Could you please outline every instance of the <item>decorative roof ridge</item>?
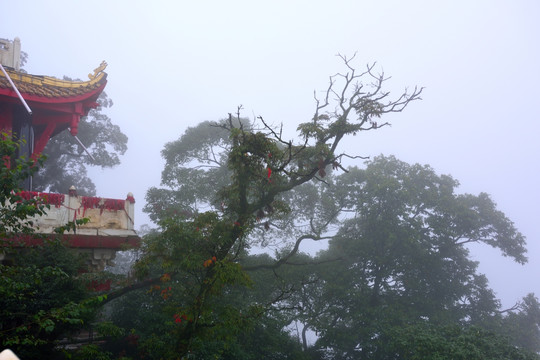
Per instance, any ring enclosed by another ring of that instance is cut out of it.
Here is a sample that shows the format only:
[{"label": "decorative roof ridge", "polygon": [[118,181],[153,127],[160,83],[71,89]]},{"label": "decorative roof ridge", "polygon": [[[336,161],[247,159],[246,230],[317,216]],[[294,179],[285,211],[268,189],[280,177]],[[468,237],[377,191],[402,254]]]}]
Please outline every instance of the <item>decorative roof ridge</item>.
[{"label": "decorative roof ridge", "polygon": [[[108,64],[103,60],[99,67],[95,68],[93,74],[88,75],[90,81],[79,81],[61,80],[51,76],[35,75],[28,74],[17,71],[10,68],[5,68],[12,80],[16,82],[21,82],[29,84],[33,84],[41,86],[46,85],[63,88],[76,88],[87,87],[99,83],[107,77],[107,73],[104,70]],[[3,73],[0,72],[0,77],[5,77]]]}]

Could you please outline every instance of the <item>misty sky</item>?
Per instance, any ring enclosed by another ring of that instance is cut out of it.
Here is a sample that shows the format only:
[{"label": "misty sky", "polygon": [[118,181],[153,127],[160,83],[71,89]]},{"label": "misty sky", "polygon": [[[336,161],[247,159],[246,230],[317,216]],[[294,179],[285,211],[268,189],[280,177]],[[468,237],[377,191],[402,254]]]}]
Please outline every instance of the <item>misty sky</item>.
[{"label": "misty sky", "polygon": [[163,162],[160,152],[164,144],[179,137],[186,128],[205,120],[220,120],[242,103],[245,117],[263,116],[270,124],[284,124],[288,138],[294,138],[296,125],[312,118],[314,108],[313,91],[324,91],[328,84],[328,76],[345,69],[335,54],[356,55],[355,64],[358,68],[377,61],[377,69],[392,77],[387,88],[397,95],[406,87],[424,86],[423,101],[414,103],[402,113],[385,117],[393,126],[344,142],[342,150],[364,156],[393,155],[404,161],[431,165],[437,172],[451,175],[461,182],[460,192],[487,192],[528,239],[529,264],[521,267],[485,246],[474,248],[474,256],[505,306],[510,306],[531,291],[540,297],[540,188],[539,184],[540,164],[540,1],[479,1],[254,1],[0,1],[0,38],[21,38],[22,50],[30,54],[25,69],[32,74],[87,79],[87,75],[105,59],[108,63],[108,84],[105,90],[115,104],[107,113],[129,138],[129,149],[117,169],[91,171],[100,197],[124,198],[131,190],[137,201],[136,228],[150,221],[141,211],[147,188],[159,185]]}]

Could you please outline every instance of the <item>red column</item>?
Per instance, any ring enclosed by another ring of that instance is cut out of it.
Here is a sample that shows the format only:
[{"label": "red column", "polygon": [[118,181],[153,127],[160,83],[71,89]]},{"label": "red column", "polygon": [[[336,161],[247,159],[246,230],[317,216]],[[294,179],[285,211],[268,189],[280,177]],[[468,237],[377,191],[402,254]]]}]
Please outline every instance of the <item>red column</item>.
[{"label": "red column", "polygon": [[4,103],[0,108],[0,130],[4,132],[11,132],[12,130],[13,118],[13,108],[11,104]]}]

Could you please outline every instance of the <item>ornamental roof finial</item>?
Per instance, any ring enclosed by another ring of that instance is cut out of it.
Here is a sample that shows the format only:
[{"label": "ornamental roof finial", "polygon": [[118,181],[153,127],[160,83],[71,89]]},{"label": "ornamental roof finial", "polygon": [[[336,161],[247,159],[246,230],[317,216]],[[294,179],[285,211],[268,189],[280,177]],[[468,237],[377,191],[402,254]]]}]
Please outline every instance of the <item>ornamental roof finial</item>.
[{"label": "ornamental roof finial", "polygon": [[95,69],[93,74],[88,74],[89,79],[92,80],[97,77],[97,75],[104,71],[107,66],[108,65],[106,61],[102,61],[100,65],[100,66]]}]

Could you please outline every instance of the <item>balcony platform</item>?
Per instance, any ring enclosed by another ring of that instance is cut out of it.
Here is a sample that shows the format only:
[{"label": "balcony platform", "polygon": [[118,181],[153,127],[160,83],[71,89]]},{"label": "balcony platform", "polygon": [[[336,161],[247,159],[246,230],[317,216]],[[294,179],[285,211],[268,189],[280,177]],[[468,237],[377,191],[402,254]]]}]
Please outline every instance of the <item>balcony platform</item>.
[{"label": "balcony platform", "polygon": [[125,200],[95,197],[78,196],[75,189],[71,188],[68,194],[25,192],[20,193],[21,197],[28,199],[37,197],[50,207],[46,214],[32,219],[36,233],[44,236],[19,235],[7,240],[9,246],[17,247],[40,246],[48,239],[58,238],[55,229],[77,219],[87,218],[90,222],[77,227],[75,231],[65,232],[61,237],[68,245],[79,253],[87,253],[91,272],[101,270],[107,265],[112,265],[117,251],[125,250],[138,247],[140,243],[140,239],[134,229],[134,205],[135,201],[132,194],[128,194]]}]

